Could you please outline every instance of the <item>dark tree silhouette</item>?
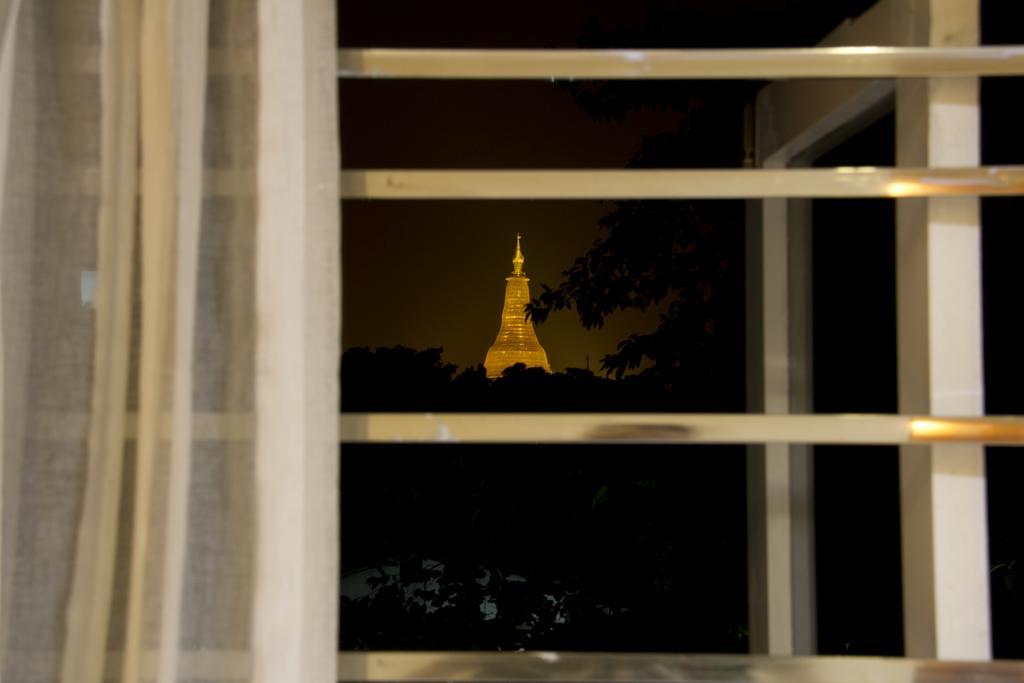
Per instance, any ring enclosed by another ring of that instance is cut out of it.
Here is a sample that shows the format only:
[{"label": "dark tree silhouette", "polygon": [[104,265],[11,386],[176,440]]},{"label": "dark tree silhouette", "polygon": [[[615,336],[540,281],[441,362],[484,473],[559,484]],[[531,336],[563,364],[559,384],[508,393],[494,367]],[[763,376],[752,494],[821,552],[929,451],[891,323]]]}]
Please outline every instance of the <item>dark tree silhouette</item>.
[{"label": "dark tree silhouette", "polygon": [[457,367],[443,361],[441,347],[417,350],[402,346],[376,348],[356,347],[344,351],[341,364],[342,406],[343,410],[394,410],[397,403],[405,410],[429,410],[436,401],[445,399]]},{"label": "dark tree silhouette", "polygon": [[421,446],[382,444],[343,447],[342,537],[344,541],[340,644],[345,649],[519,649],[741,652],[746,648],[745,512],[742,486],[709,485],[710,481],[742,483],[744,452],[734,447],[696,447],[684,457],[669,457],[655,447],[577,447],[530,445],[501,446],[472,444]]},{"label": "dark tree silhouette", "polygon": [[[544,287],[528,308],[530,317],[540,324],[553,311],[574,310],[585,328],[599,327],[614,311],[665,307],[654,332],[631,335],[620,343],[618,351],[601,359],[603,371],[617,376],[644,367],[678,389],[707,399],[708,408],[743,410],[743,205],[738,202],[620,202],[599,223],[605,234],[564,273],[560,284]],[[581,109],[595,120],[620,120],[639,109],[672,110],[682,114],[678,130],[647,138],[629,165],[633,168],[741,167],[744,160],[743,111],[762,83],[750,81],[701,81],[679,82],[637,81],[585,81],[566,84]],[[796,0],[785,6],[753,0],[735,5],[707,2],[655,5],[644,23],[611,28],[593,20],[586,25],[579,43],[587,48],[646,47],[798,46],[815,44],[826,30],[870,7],[875,0],[847,0],[825,3]],[[800,22],[788,21],[786,12],[800,12]]]},{"label": "dark tree silhouette", "polygon": [[[553,311],[573,310],[586,328],[600,327],[617,310],[662,308],[655,331],[633,334],[620,342],[617,352],[601,358],[601,370],[619,377],[642,368],[679,392],[703,399],[705,409],[743,410],[743,262],[744,208],[741,201],[621,201],[599,222],[603,235],[563,273],[562,281],[553,287],[543,284],[539,294],[527,308],[529,317],[542,324]],[[742,126],[743,88],[718,89],[718,97],[709,101],[709,85],[695,90],[684,90],[661,100],[658,105],[682,109],[686,113],[677,133],[648,138],[630,166],[647,168],[740,165],[742,161]],[[623,106],[640,107],[645,93],[640,89],[627,87],[620,99],[618,83],[577,88],[582,107],[594,116],[602,116],[591,108],[612,102],[610,116],[619,116]]]},{"label": "dark tree silhouette", "polygon": [[619,377],[649,361],[652,371],[669,379],[679,379],[696,390],[711,390],[723,371],[729,375],[729,365],[740,346],[731,337],[742,338],[741,308],[742,258],[742,212],[734,204],[697,206],[693,203],[624,201],[600,222],[607,234],[563,273],[563,281],[555,288],[543,285],[541,294],[529,305],[529,315],[540,324],[553,311],[568,309],[576,312],[585,328],[600,327],[613,312],[629,309],[644,310],[666,304],[655,331],[644,334],[632,334],[619,344],[618,352],[602,358],[602,369]]},{"label": "dark tree silhouette", "polygon": [[[424,411],[487,412],[562,411],[604,412],[728,409],[728,404],[714,398],[723,395],[710,388],[705,395],[693,391],[694,383],[674,382],[669,375],[650,372],[613,379],[596,375],[587,369],[569,368],[564,372],[552,373],[518,364],[508,368],[497,379],[488,379],[483,367],[478,365],[459,372],[455,366],[443,360],[442,350],[436,348],[419,351],[400,346],[371,349],[358,347],[347,350],[342,357],[342,410],[349,412],[420,412]],[[708,371],[708,382],[715,377]]]},{"label": "dark tree silhouette", "polygon": [[[563,273],[562,280],[554,286],[545,285],[528,307],[528,316],[540,324],[554,311],[572,310],[586,328],[600,327],[615,311],[661,309],[655,330],[633,334],[621,341],[616,352],[601,358],[601,370],[620,378],[635,370],[654,376],[676,394],[689,396],[702,409],[743,410],[743,203],[730,201],[621,201],[599,222],[603,235]],[[759,84],[748,82],[585,81],[565,84],[582,110],[594,120],[622,120],[632,112],[645,109],[679,111],[681,121],[675,131],[646,138],[628,166],[637,168],[740,167],[743,162],[743,111]],[[659,14],[640,27],[607,31],[598,24],[588,25],[580,43],[593,48],[624,45],[657,47],[678,46],[682,40],[695,46],[721,35],[707,29],[710,9],[700,9],[704,34],[694,34],[693,10],[658,8]]]}]

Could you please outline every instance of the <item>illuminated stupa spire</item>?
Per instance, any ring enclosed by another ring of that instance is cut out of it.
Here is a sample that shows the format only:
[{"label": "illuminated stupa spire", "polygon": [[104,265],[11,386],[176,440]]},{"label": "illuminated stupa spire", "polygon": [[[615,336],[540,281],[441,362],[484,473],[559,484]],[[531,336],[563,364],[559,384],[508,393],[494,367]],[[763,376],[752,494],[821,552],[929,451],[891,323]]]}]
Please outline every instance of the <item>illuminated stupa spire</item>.
[{"label": "illuminated stupa spire", "polygon": [[524,274],[522,269],[525,259],[521,251],[521,234],[517,232],[516,239],[517,240],[516,247],[516,251],[513,260],[513,275],[518,276],[523,276]]},{"label": "illuminated stupa spire", "polygon": [[530,299],[528,281],[523,270],[524,258],[520,247],[521,235],[517,234],[516,250],[513,260],[513,273],[505,279],[507,283],[500,327],[495,341],[487,353],[484,364],[487,376],[493,378],[501,376],[503,369],[521,362],[528,367],[541,367],[547,372],[551,372],[546,353],[537,338],[532,322],[526,319],[525,308]]}]

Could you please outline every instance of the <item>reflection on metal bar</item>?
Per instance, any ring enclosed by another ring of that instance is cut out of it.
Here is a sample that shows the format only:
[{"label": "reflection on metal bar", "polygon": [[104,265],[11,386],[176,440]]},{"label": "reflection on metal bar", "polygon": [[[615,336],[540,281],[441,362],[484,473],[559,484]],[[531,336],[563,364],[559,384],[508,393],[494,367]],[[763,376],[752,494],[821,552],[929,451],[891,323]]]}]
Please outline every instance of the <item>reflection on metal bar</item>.
[{"label": "reflection on metal bar", "polygon": [[370,682],[419,683],[462,682],[484,683],[542,681],[584,683],[682,683],[687,682],[756,683],[949,683],[953,681],[984,681],[988,683],[1016,683],[1024,678],[1024,663],[1016,661],[962,662],[866,657],[776,657],[737,655],[690,655],[524,652],[364,652],[343,652],[338,655],[338,680],[344,683]]},{"label": "reflection on metal bar", "polygon": [[[344,442],[379,443],[409,442],[414,443],[657,443],[702,444],[791,443],[830,444],[896,444],[950,442],[974,442],[996,445],[1024,444],[1024,416],[1009,416],[962,418],[868,414],[826,415],[704,414],[688,413],[505,413],[344,413],[339,416],[339,439]],[[248,413],[195,413],[192,438],[197,441],[245,441],[253,438],[253,415]],[[28,425],[31,438],[52,441],[81,441],[87,436],[88,416],[84,413],[39,413],[32,416]],[[126,415],[126,438],[135,438],[137,414]],[[161,429],[170,434],[170,422],[165,418]]]},{"label": "reflection on metal bar", "polygon": [[438,413],[434,414],[376,413],[365,414],[347,413],[340,416],[340,437],[343,442],[390,443],[400,442],[423,443],[652,443],[697,444],[795,443],[818,444],[903,444],[960,441],[995,445],[1024,444],[1024,417],[937,418],[894,415],[795,415],[666,413],[662,414],[595,413],[577,414],[498,414]]},{"label": "reflection on metal bar", "polygon": [[1024,428],[1020,425],[948,418],[920,418],[911,421],[911,437],[913,441],[946,442],[978,442],[982,443],[1001,442],[1024,442]]},{"label": "reflection on metal bar", "polygon": [[1024,46],[946,47],[866,47],[845,47],[780,49],[620,49],[616,50],[540,49],[345,49],[338,52],[338,76],[344,78],[491,79],[731,79],[844,78],[999,76],[1024,75]]},{"label": "reflection on metal bar", "polygon": [[904,168],[848,167],[812,169],[618,170],[377,170],[345,171],[340,173],[339,192],[343,199],[652,199],[795,198],[919,197],[953,195],[1024,195],[1024,166],[967,168]]}]

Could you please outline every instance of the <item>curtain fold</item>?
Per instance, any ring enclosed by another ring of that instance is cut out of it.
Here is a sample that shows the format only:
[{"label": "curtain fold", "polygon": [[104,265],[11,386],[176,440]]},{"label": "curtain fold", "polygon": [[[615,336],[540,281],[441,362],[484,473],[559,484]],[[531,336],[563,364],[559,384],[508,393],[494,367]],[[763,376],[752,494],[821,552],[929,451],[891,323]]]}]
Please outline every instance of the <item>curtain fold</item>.
[{"label": "curtain fold", "polygon": [[[8,148],[10,136],[11,100],[13,92],[15,46],[17,22],[20,11],[20,0],[0,0],[0,189],[4,188],[7,169]],[[0,333],[0,388],[4,387],[3,337]],[[0,567],[3,563],[6,538],[3,533],[4,524],[0,523]],[[0,407],[0,449],[4,441],[4,425],[5,411]],[[0,457],[0,503],[2,503],[4,486],[3,461]],[[3,313],[2,277],[0,277],[0,329],[2,329]],[[0,618],[0,642],[6,641],[6,623]],[[4,194],[0,191],[0,217],[4,216]],[[5,582],[0,581],[0,597],[4,591],[3,586]]]},{"label": "curtain fold", "polygon": [[329,0],[58,0],[28,3],[0,0],[0,392],[2,527],[0,531],[0,681],[15,682],[334,681],[336,643],[338,546],[337,378],[340,261],[334,3]]},{"label": "curtain fold", "polygon": [[93,368],[86,457],[87,465],[66,617],[66,629],[60,681],[94,683],[102,681],[112,597],[119,507],[122,485],[131,329],[135,234],[135,206],[138,184],[138,38],[135,29],[140,8],[136,2],[103,3],[99,8],[100,31],[99,60],[99,111],[87,112],[100,118],[100,148],[98,152],[100,179],[96,232],[97,254],[95,266]]},{"label": "curtain fold", "polygon": [[[260,0],[259,129],[257,252],[256,290],[257,296],[256,474],[257,497],[256,602],[253,616],[254,682],[273,683],[284,680],[326,680],[334,676],[338,600],[323,598],[338,591],[338,476],[337,385],[340,314],[340,205],[337,194],[338,144],[320,144],[337,130],[337,91],[323,84],[336,83],[335,24],[329,3]],[[278,59],[262,59],[263,54],[277,55]]]}]

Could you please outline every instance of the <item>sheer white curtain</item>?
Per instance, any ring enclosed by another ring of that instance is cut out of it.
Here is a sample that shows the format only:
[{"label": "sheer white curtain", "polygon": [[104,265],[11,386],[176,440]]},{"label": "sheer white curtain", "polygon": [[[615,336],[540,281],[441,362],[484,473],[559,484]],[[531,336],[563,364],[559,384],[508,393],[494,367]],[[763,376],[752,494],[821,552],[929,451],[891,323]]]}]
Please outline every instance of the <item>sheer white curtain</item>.
[{"label": "sheer white curtain", "polygon": [[0,362],[3,521],[0,539],[0,638],[3,682],[191,681],[334,681],[337,604],[337,381],[339,306],[339,229],[334,0],[0,0]]}]

